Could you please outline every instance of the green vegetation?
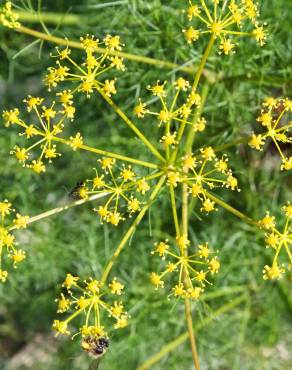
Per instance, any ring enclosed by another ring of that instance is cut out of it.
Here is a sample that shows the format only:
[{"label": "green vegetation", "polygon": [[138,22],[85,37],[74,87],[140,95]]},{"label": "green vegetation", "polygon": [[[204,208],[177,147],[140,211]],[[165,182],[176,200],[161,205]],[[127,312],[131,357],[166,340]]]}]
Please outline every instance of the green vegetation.
[{"label": "green vegetation", "polygon": [[[262,234],[221,208],[207,217],[193,210],[189,237],[195,245],[205,239],[220,252],[221,270],[203,300],[194,305],[195,327],[199,327],[197,337],[202,369],[235,370],[287,370],[291,368],[292,357],[288,349],[292,347],[291,320],[292,300],[288,279],[269,283],[262,279],[262,267],[270,262],[271,254],[265,247]],[[131,221],[127,220],[119,229],[98,222],[97,216],[91,212],[93,204],[89,203],[36,223],[18,233],[18,240],[29,256],[0,288],[0,369],[67,370],[87,370],[94,364],[87,354],[80,351],[80,342],[53,336],[51,326],[56,314],[56,296],[67,272],[81,276],[98,276]],[[292,37],[290,32],[292,16],[287,0],[271,0],[261,5],[262,18],[268,23],[269,37],[263,49],[257,48],[248,38],[240,41],[236,53],[227,57],[220,56],[214,51],[206,67],[220,80],[209,84],[209,97],[203,113],[209,125],[200,138],[215,146],[228,144],[251,133],[255,127],[261,100],[267,96],[292,96]],[[181,32],[184,27],[182,10],[184,1],[136,0],[107,1],[89,0],[72,0],[40,1],[25,0],[13,2],[22,10],[23,25],[45,32],[36,14],[27,16],[30,9],[40,9],[44,26],[54,35],[74,40],[87,33],[102,37],[108,33],[120,35],[126,46],[124,51],[193,67],[197,65],[203,49],[201,44],[187,45]],[[158,238],[166,238],[173,225],[167,195],[159,198],[132,238],[130,246],[121,256],[115,271],[127,287],[127,307],[132,317],[130,327],[112,335],[109,353],[102,359],[100,370],[135,370],[164,346],[186,332],[183,306],[167,298],[165,293],[154,290],[149,281],[149,274],[160,262],[149,254]],[[17,141],[17,132],[0,126],[0,199],[8,199],[24,214],[32,216],[67,203],[70,190],[79,182],[92,176],[92,168],[96,166],[96,155],[64,148],[62,156],[48,167],[45,175],[39,176],[23,168],[9,153]],[[263,152],[252,151],[246,144],[226,149],[240,185],[241,193],[222,193],[223,200],[257,220],[264,216],[266,210],[279,217],[281,206],[291,198],[291,171],[280,171],[278,155],[271,145]],[[0,110],[18,106],[27,94],[46,95],[42,82],[54,45],[0,26]],[[90,145],[139,158],[143,147],[105,102],[99,99],[79,97],[77,115],[72,127],[72,134],[79,130]],[[177,70],[126,60],[126,70],[117,82],[118,93],[114,98],[124,111],[132,112],[139,96],[147,101],[146,86],[159,80],[174,80],[178,75]],[[154,370],[191,370],[192,361],[188,342],[184,341],[150,368]],[[156,124],[149,116],[138,122],[138,126],[150,139],[155,134]],[[236,306],[207,322],[214,312],[242,297]],[[141,158],[151,162],[151,155]]]}]

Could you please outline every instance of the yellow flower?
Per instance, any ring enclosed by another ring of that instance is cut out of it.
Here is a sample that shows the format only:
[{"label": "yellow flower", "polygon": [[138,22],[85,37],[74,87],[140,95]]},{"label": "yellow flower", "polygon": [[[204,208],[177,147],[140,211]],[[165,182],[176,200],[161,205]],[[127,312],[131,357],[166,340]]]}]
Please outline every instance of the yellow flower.
[{"label": "yellow flower", "polygon": [[281,171],[282,170],[291,170],[292,168],[292,155],[291,157],[282,159]]},{"label": "yellow flower", "polygon": [[163,288],[164,287],[164,283],[160,276],[157,273],[153,272],[152,272],[150,276],[151,283],[154,285],[156,290],[159,288]]},{"label": "yellow flower", "polygon": [[208,213],[214,211],[215,209],[215,202],[211,200],[208,198],[206,199],[205,199],[202,205],[201,211],[204,211]]},{"label": "yellow flower", "polygon": [[2,283],[6,282],[8,276],[8,272],[4,270],[0,269],[0,280]]},{"label": "yellow flower", "polygon": [[106,80],[104,85],[103,89],[105,93],[108,97],[112,97],[110,96],[116,94],[117,90],[116,92],[115,84],[115,80],[110,80],[112,81]]},{"label": "yellow flower", "polygon": [[18,263],[22,262],[26,257],[26,255],[25,251],[24,251],[20,249],[18,250],[14,250],[12,254],[11,253],[10,257],[13,261],[13,264],[16,269]]},{"label": "yellow flower", "polygon": [[16,217],[13,221],[14,225],[16,229],[25,228],[26,228],[27,224],[29,220],[29,216],[23,216],[17,213],[16,216]]},{"label": "yellow flower", "polygon": [[119,212],[109,212],[107,216],[108,218],[108,222],[115,226],[119,226],[117,225],[121,222],[120,221],[124,220],[123,218]]},{"label": "yellow flower", "polygon": [[259,222],[260,227],[261,227],[267,230],[275,228],[276,224],[275,223],[275,218],[274,216],[270,216],[269,212],[266,212],[266,216],[261,220]]},{"label": "yellow flower", "polygon": [[88,291],[94,294],[99,293],[101,287],[101,283],[95,279],[90,278],[90,280],[86,282],[87,287],[86,287]]},{"label": "yellow flower", "polygon": [[30,95],[28,95],[27,99],[22,100],[26,103],[27,107],[27,111],[29,112],[36,108],[37,106],[41,105],[44,99],[39,97],[34,97]]},{"label": "yellow flower", "polygon": [[161,97],[165,97],[166,95],[166,93],[164,89],[166,82],[166,80],[163,84],[159,84],[160,81],[158,80],[156,85],[150,86],[148,86],[148,90],[150,90],[153,94],[154,96]]},{"label": "yellow flower", "polygon": [[201,132],[205,130],[207,121],[206,120],[204,117],[202,117],[198,119],[194,125],[194,131],[197,132]]},{"label": "yellow flower", "polygon": [[113,306],[110,307],[110,310],[113,316],[120,317],[123,313],[123,307],[124,309],[122,302],[117,302],[115,301],[113,305]]},{"label": "yellow flower", "polygon": [[71,286],[76,286],[79,279],[79,277],[76,277],[72,275],[69,272],[66,276],[64,283],[61,285],[67,288],[67,290],[69,290],[73,287]]},{"label": "yellow flower", "polygon": [[18,21],[19,17],[18,14],[14,13],[12,9],[12,3],[9,1],[7,1],[0,10],[0,23],[4,26],[12,29],[16,29],[20,27],[21,25],[22,24]]},{"label": "yellow flower", "polygon": [[177,187],[178,185],[182,180],[179,172],[169,171],[167,174],[168,181],[167,179],[168,186],[169,185],[170,185],[174,187]]},{"label": "yellow flower", "polygon": [[121,176],[123,180],[128,181],[133,181],[135,177],[135,173],[132,170],[130,165],[128,168],[123,168],[123,170],[121,172]]},{"label": "yellow flower", "polygon": [[80,37],[80,40],[83,46],[83,47],[87,53],[92,53],[96,51],[98,47],[98,42],[100,41],[93,36],[94,35],[90,36],[87,34],[85,38],[84,37]]},{"label": "yellow flower", "polygon": [[208,269],[210,270],[211,274],[217,274],[219,271],[220,267],[220,263],[217,258],[218,257],[213,257],[215,258],[212,258],[208,265]]},{"label": "yellow flower", "polygon": [[117,279],[118,278],[114,278],[112,282],[109,285],[109,287],[112,293],[117,295],[121,295],[123,293],[124,285],[120,283]]},{"label": "yellow flower", "polygon": [[125,71],[125,66],[123,62],[124,59],[117,56],[113,57],[110,58],[110,59],[112,63],[111,62],[111,66],[115,67],[118,70]]},{"label": "yellow flower", "polygon": [[105,157],[103,157],[100,161],[102,168],[106,170],[107,169],[111,169],[116,162],[117,161],[113,158]]},{"label": "yellow flower", "polygon": [[143,195],[148,191],[150,190],[150,186],[149,185],[145,179],[142,179],[137,182],[137,191],[143,194]]},{"label": "yellow flower", "polygon": [[265,31],[263,26],[256,25],[256,26],[252,33],[257,42],[262,46],[265,44],[266,39],[267,35],[266,31]]},{"label": "yellow flower", "polygon": [[269,234],[267,234],[265,241],[268,247],[271,247],[276,248],[279,242],[279,236],[273,232]]},{"label": "yellow flower", "polygon": [[219,54],[225,53],[223,54],[228,55],[229,55],[229,53],[233,51],[234,52],[233,50],[235,46],[235,44],[230,41],[232,40],[228,39],[223,39],[220,44],[219,47]]},{"label": "yellow flower", "polygon": [[171,146],[174,147],[177,143],[178,145],[178,141],[176,139],[176,132],[172,133],[174,134],[168,133],[161,138],[160,142],[162,142],[167,148],[167,146]]},{"label": "yellow flower", "polygon": [[282,209],[288,219],[290,218],[291,220],[292,216],[292,204],[291,206],[290,202],[286,202],[288,203],[282,207]]},{"label": "yellow flower", "polygon": [[10,214],[12,210],[11,205],[12,204],[7,201],[9,200],[5,200],[2,202],[0,202],[0,213],[3,219],[6,215],[9,215]]},{"label": "yellow flower", "polygon": [[128,202],[128,209],[130,213],[134,213],[138,211],[139,209],[140,211],[140,203],[138,199],[136,198],[131,198]]},{"label": "yellow flower", "polygon": [[257,135],[253,134],[248,143],[248,145],[252,148],[259,150],[262,150],[262,147],[265,143],[265,141],[262,135]]},{"label": "yellow flower", "polygon": [[180,284],[175,285],[173,289],[172,288],[173,292],[173,293],[175,297],[182,297],[186,296],[187,293],[185,289],[184,288],[183,284],[180,283]]},{"label": "yellow flower", "polygon": [[185,234],[181,235],[176,237],[176,243],[181,250],[185,249],[190,245],[190,241],[188,239],[187,235]]},{"label": "yellow flower", "polygon": [[70,335],[70,331],[68,330],[67,329],[67,322],[64,321],[54,320],[53,327],[54,330],[57,331],[57,335],[59,334]]},{"label": "yellow flower", "polygon": [[194,169],[196,166],[196,157],[194,157],[192,153],[185,155],[182,159],[183,165],[183,169],[186,173],[187,172],[191,169]]},{"label": "yellow flower", "polygon": [[78,132],[75,137],[71,136],[69,141],[68,143],[72,148],[75,152],[76,151],[78,147],[79,149],[83,144],[83,138],[79,132]]},{"label": "yellow flower", "polygon": [[35,172],[38,174],[42,174],[41,173],[46,171],[46,168],[44,164],[41,160],[33,160],[31,164],[31,165],[27,166],[30,168]]},{"label": "yellow flower", "polygon": [[58,301],[58,308],[57,313],[63,313],[67,311],[69,309],[70,305],[70,300],[66,298],[65,298],[64,294],[61,294],[61,298]]},{"label": "yellow flower", "polygon": [[181,90],[185,91],[190,87],[190,83],[186,80],[183,78],[182,77],[178,78],[175,82],[175,86],[177,90]]},{"label": "yellow flower", "polygon": [[9,111],[3,111],[2,118],[4,119],[4,123],[5,127],[9,127],[10,125],[17,124],[20,122],[19,115],[19,110],[16,108]]},{"label": "yellow flower", "polygon": [[211,160],[215,158],[215,153],[213,148],[209,146],[210,147],[202,148],[201,147],[200,151],[202,155],[203,158],[210,161]]},{"label": "yellow flower", "polygon": [[169,248],[168,242],[167,238],[164,242],[155,243],[154,246],[156,247],[154,252],[151,253],[158,253],[160,257],[166,258],[165,257],[165,253],[166,254]]},{"label": "yellow flower", "polygon": [[139,99],[139,103],[134,109],[134,114],[139,118],[144,118],[145,116],[145,115],[150,111],[146,109],[146,104],[144,103]]},{"label": "yellow flower", "polygon": [[232,190],[238,189],[238,181],[230,172],[227,178],[226,185],[226,187],[231,189]]},{"label": "yellow flower", "polygon": [[123,315],[117,319],[117,323],[114,326],[115,330],[116,329],[124,328],[128,326],[128,322],[129,316],[127,315]]},{"label": "yellow flower", "polygon": [[199,251],[198,254],[200,258],[204,258],[207,259],[209,255],[210,251],[208,245],[208,243],[204,243],[206,244],[202,244],[198,246]]},{"label": "yellow flower", "polygon": [[186,39],[189,44],[193,42],[198,40],[200,35],[200,31],[195,29],[192,26],[185,30],[183,30],[183,34],[184,33]]},{"label": "yellow flower", "polygon": [[199,287],[195,287],[193,288],[189,288],[187,291],[187,295],[190,299],[194,299],[194,300],[198,299],[203,291],[203,289]]},{"label": "yellow flower", "polygon": [[121,43],[120,36],[116,35],[116,36],[107,35],[105,39],[104,40],[106,47],[111,51],[117,50],[118,51],[122,50],[122,48],[123,44]]},{"label": "yellow flower", "polygon": [[274,264],[271,266],[266,265],[264,268],[263,273],[263,279],[266,280],[278,280],[282,278],[282,275],[285,271],[286,270],[282,267],[280,267],[276,264]]}]

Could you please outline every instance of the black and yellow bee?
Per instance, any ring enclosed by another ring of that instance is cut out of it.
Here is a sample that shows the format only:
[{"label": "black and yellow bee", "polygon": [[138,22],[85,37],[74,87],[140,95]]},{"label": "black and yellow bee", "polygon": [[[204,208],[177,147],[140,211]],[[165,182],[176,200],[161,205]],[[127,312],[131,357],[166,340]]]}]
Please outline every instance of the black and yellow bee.
[{"label": "black and yellow bee", "polygon": [[83,339],[82,343],[82,347],[89,355],[91,357],[95,359],[100,359],[107,351],[109,347],[109,341],[107,338],[103,337],[98,337],[88,336]]},{"label": "black and yellow bee", "polygon": [[85,188],[85,184],[82,180],[81,182],[78,182],[74,188],[68,193],[69,197],[75,200],[78,200],[83,198],[82,196],[82,192]]}]

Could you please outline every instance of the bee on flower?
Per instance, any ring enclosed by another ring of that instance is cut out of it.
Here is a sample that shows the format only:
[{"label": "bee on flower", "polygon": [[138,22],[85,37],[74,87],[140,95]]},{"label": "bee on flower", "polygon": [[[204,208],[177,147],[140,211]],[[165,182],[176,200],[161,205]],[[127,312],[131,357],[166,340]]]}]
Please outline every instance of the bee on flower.
[{"label": "bee on flower", "polygon": [[235,52],[236,43],[233,38],[240,37],[253,37],[262,47],[265,43],[267,34],[263,24],[258,23],[259,12],[257,4],[252,0],[239,1],[235,0],[221,1],[201,0],[195,4],[193,1],[189,0],[189,6],[186,11],[189,22],[194,24],[183,30],[184,35],[188,43],[196,42],[201,36],[207,34],[211,35],[212,42],[218,40],[219,46],[219,54],[228,55]]},{"label": "bee on flower", "polygon": [[[270,249],[274,252],[274,257],[271,266],[267,265],[264,267],[263,274],[263,279],[268,280],[281,279],[284,273],[291,270],[292,262],[292,255],[291,251],[292,241],[292,206],[290,202],[287,202],[282,208],[282,213],[286,216],[285,225],[282,231],[277,228],[275,216],[271,216],[269,212],[267,212],[263,219],[259,221],[259,227],[265,231],[265,238],[266,248]],[[285,261],[284,255],[288,259]]]},{"label": "bee on flower", "polygon": [[67,274],[65,281],[62,285],[65,289],[57,300],[57,313],[64,314],[72,313],[64,320],[54,320],[53,327],[57,334],[70,335],[71,331],[70,324],[78,316],[83,317],[83,321],[74,336],[79,335],[82,337],[81,347],[93,357],[98,357],[104,354],[104,346],[108,348],[108,334],[105,330],[102,322],[103,316],[108,316],[114,320],[113,328],[116,329],[124,328],[128,325],[129,315],[124,309],[123,303],[116,300],[116,296],[120,296],[123,292],[124,286],[116,277],[107,287],[99,281],[93,278],[83,281],[77,276]]},{"label": "bee on flower", "polygon": [[292,138],[290,134],[292,127],[292,121],[289,121],[289,115],[291,118],[292,106],[292,101],[287,98],[279,98],[277,99],[270,97],[265,99],[262,105],[261,113],[257,119],[257,120],[265,131],[266,132],[257,134],[253,133],[248,143],[251,148],[262,151],[265,144],[270,139],[279,153],[282,160],[281,170],[292,170],[292,156],[286,156],[281,148],[281,144],[292,144]]},{"label": "bee on flower", "polygon": [[22,215],[18,213],[12,208],[12,204],[7,200],[5,200],[0,202],[0,215],[1,219],[0,226],[0,282],[5,282],[8,276],[8,272],[2,268],[4,257],[8,257],[12,262],[14,268],[17,268],[19,263],[21,263],[26,257],[26,252],[22,249],[17,248],[17,243],[14,236],[11,232],[16,229],[25,229],[29,221],[29,217]]}]

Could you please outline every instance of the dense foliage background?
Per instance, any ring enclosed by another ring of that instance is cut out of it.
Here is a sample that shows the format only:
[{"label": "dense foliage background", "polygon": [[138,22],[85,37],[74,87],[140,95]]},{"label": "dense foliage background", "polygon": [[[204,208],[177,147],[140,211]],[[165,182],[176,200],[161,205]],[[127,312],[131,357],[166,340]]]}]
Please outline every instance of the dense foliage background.
[{"label": "dense foliage background", "polygon": [[[10,277],[9,281],[0,287],[0,369],[75,370],[89,369],[90,359],[80,349],[78,341],[53,337],[50,327],[55,316],[57,288],[68,271],[83,277],[98,275],[130,221],[117,229],[99,224],[96,215],[91,212],[92,205],[88,204],[35,224],[18,234],[18,240],[28,253],[28,258]],[[239,288],[251,295],[250,304],[242,304],[202,328],[198,334],[199,351],[203,369],[287,370],[292,368],[291,346],[291,315],[292,305],[288,282],[274,283],[262,281],[262,268],[271,254],[265,249],[262,235],[224,210],[220,209],[212,215],[204,216],[194,211],[191,224],[191,238],[194,243],[208,240],[213,247],[220,249],[222,269],[209,293]],[[269,95],[281,96],[291,94],[292,70],[291,56],[292,38],[290,30],[292,19],[292,9],[286,0],[261,1],[262,19],[267,20],[270,35],[266,46],[262,49],[249,39],[242,39],[235,55],[222,57],[213,52],[207,67],[216,73],[222,74],[222,81],[211,86],[204,113],[209,123],[207,130],[199,137],[213,146],[231,142],[251,132],[263,97]],[[111,349],[100,365],[101,370],[134,369],[150,356],[185,331],[183,306],[167,299],[165,294],[155,292],[149,282],[148,274],[155,268],[155,259],[151,258],[150,252],[156,238],[173,233],[172,221],[169,217],[167,196],[162,194],[132,239],[131,244],[122,255],[115,269],[116,274],[126,283],[127,303],[132,319],[129,328],[114,334],[111,340]],[[108,33],[120,35],[127,46],[124,51],[195,66],[206,43],[202,41],[192,47],[187,46],[181,32],[185,22],[181,10],[187,1],[132,0],[110,1],[86,0],[24,1],[14,2],[22,8],[41,8],[42,12],[71,13],[79,15],[69,22],[65,19],[59,24],[44,20],[49,30],[56,35],[76,39],[87,33],[101,37]],[[46,175],[39,176],[21,167],[8,153],[18,140],[17,133],[0,126],[0,199],[8,198],[23,214],[34,215],[68,202],[68,192],[78,182],[90,177],[96,160],[95,156],[62,148],[63,156],[48,167]],[[263,154],[242,145],[228,150],[231,166],[240,180],[241,194],[220,193],[229,203],[257,220],[268,209],[278,216],[282,204],[291,198],[291,174],[280,172],[279,157],[270,146]],[[22,105],[22,99],[28,94],[46,95],[42,80],[48,66],[52,63],[49,56],[55,46],[0,27],[0,109]],[[140,158],[152,159],[144,148],[104,102],[93,97],[89,100],[80,97],[76,119],[72,126],[72,132],[80,131],[89,144]],[[157,80],[172,79],[181,74],[176,71],[128,61],[126,70],[118,80],[118,92],[115,99],[130,115],[139,95],[147,99],[146,86]],[[186,342],[151,368],[173,370],[191,369],[190,345]],[[203,300],[196,304],[196,320],[198,324],[221,306],[238,297],[238,293]],[[149,137],[154,138],[156,124],[149,117],[137,124]],[[42,30],[42,26],[37,22],[24,24],[32,28]],[[203,143],[197,140],[195,147]]]}]

